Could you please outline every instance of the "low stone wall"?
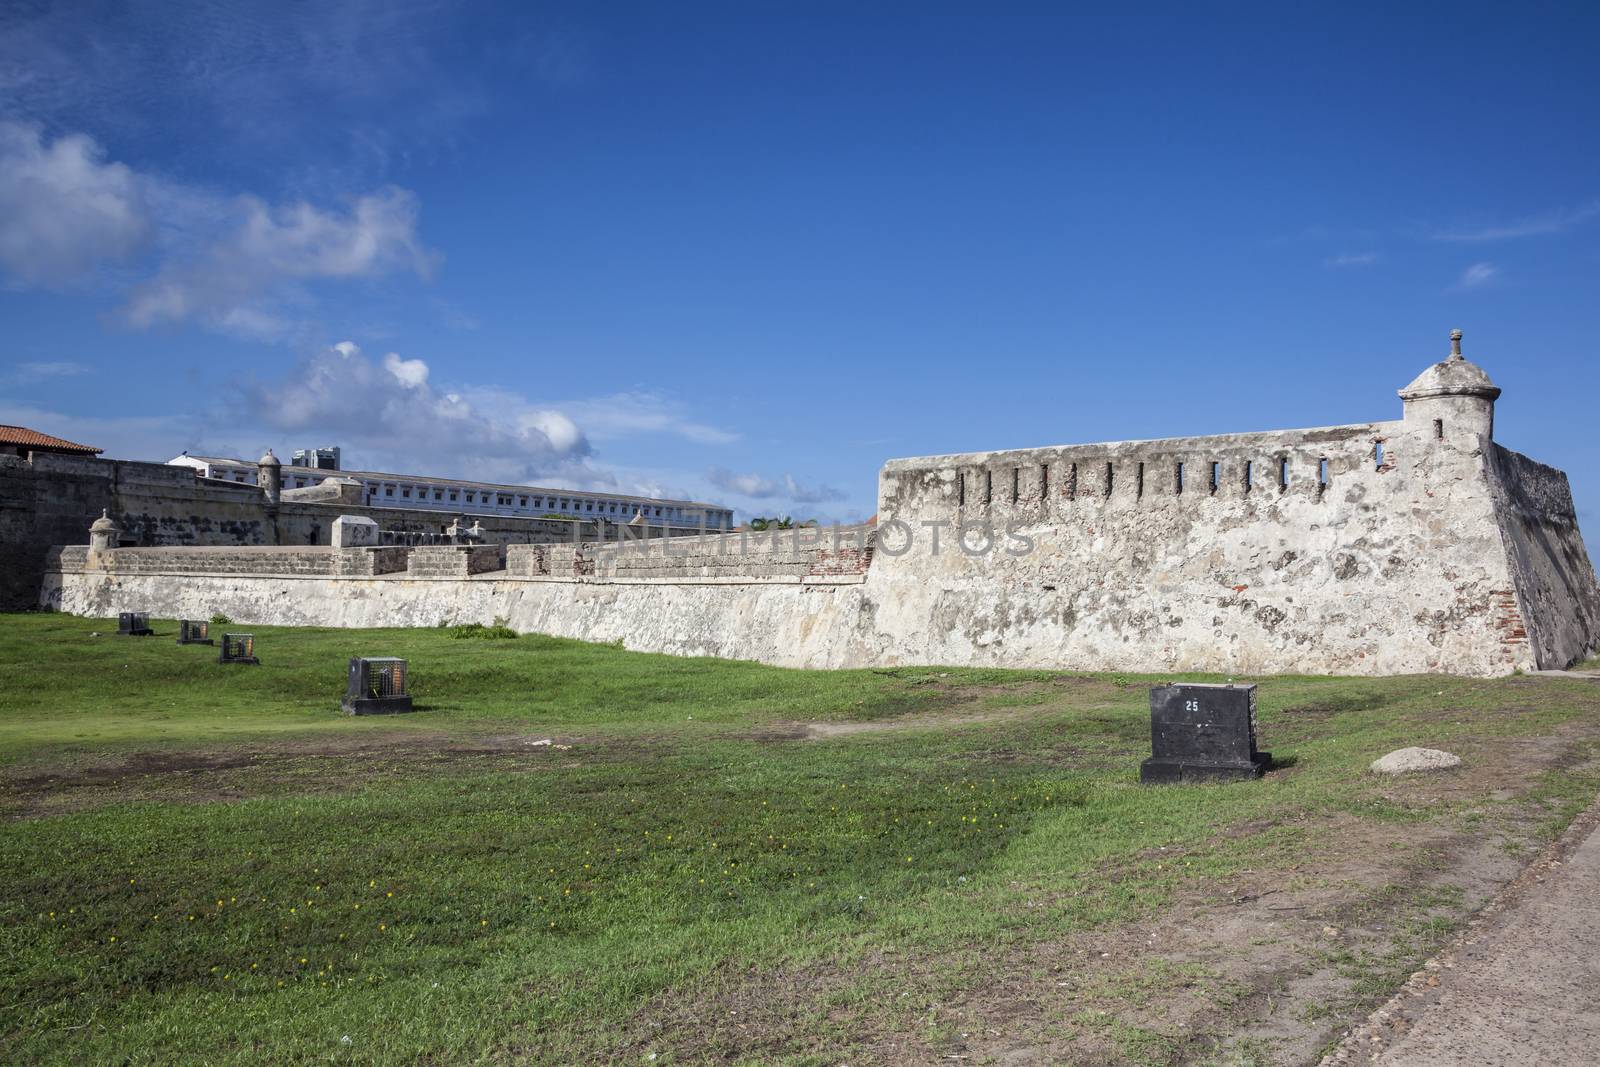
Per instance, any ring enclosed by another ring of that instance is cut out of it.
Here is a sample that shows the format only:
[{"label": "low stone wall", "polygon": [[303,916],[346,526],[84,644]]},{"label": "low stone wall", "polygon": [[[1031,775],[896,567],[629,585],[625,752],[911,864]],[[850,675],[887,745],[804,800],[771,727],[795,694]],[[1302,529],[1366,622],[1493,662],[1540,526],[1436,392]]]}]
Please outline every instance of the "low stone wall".
[{"label": "low stone wall", "polygon": [[471,575],[505,569],[501,546],[484,545],[480,546],[425,546],[410,549],[408,572],[412,577],[463,578]]},{"label": "low stone wall", "polygon": [[58,610],[93,617],[113,616],[120,610],[144,610],[160,618],[207,617],[220,611],[243,625],[301,625],[359,627],[423,627],[503,620],[518,631],[621,644],[630,649],[685,655],[734,657],[793,667],[849,667],[871,662],[920,662],[915,648],[901,646],[890,652],[872,624],[872,607],[861,582],[813,584],[794,578],[744,583],[673,579],[626,581],[491,577],[450,582],[407,575],[366,579],[163,575],[118,575],[60,571],[47,574],[43,603]]},{"label": "low stone wall", "polygon": [[89,550],[87,545],[54,546],[46,554],[45,567],[51,571],[63,569],[72,570],[81,570],[86,564]]},{"label": "low stone wall", "polygon": [[86,570],[106,575],[321,576],[369,577],[406,571],[411,548],[390,546],[347,549],[320,547],[286,548],[280,546],[119,548],[91,560],[88,546],[65,546],[52,549],[46,560],[50,569]]},{"label": "low stone wall", "polygon": [[507,546],[506,568],[509,575],[521,577],[571,577],[593,573],[593,560],[586,558],[581,545],[561,544],[519,544]]},{"label": "low stone wall", "polygon": [[334,575],[337,571],[334,549],[321,547],[291,548],[260,546],[180,548],[123,548],[107,553],[99,568],[106,573],[122,575],[143,574],[193,574]]},{"label": "low stone wall", "polygon": [[336,573],[343,576],[367,577],[407,571],[411,549],[403,546],[374,546],[334,550]]},{"label": "low stone wall", "polygon": [[614,541],[580,544],[512,545],[507,550],[506,568],[511,575],[534,577],[593,577],[599,579],[679,579],[712,578],[732,580],[865,576],[872,559],[874,532],[867,526],[853,526]]}]

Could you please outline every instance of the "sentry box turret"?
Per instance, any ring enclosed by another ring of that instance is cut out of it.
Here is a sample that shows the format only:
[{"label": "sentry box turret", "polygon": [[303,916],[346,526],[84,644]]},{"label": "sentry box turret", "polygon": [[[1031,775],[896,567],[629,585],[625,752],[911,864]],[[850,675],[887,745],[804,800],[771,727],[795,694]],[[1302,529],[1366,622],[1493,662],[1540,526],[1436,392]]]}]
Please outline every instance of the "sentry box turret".
[{"label": "sentry box turret", "polygon": [[148,614],[141,612],[124,612],[119,614],[119,623],[118,636],[146,636],[151,635],[152,631],[148,623]]},{"label": "sentry box turret", "polygon": [[177,643],[181,645],[213,645],[214,641],[209,636],[209,623],[204,621],[179,620],[180,629]]},{"label": "sentry box turret", "polygon": [[1150,689],[1152,756],[1141,764],[1141,782],[1152,783],[1260,777],[1271,763],[1271,755],[1256,748],[1256,685],[1223,684],[1170,684]]},{"label": "sentry box turret", "polygon": [[252,665],[260,663],[254,652],[254,641],[253,634],[239,633],[224,633],[218,659],[219,663],[248,664]]},{"label": "sentry box turret", "polygon": [[407,690],[407,660],[389,657],[351,658],[349,662],[347,693],[340,705],[344,712],[353,715],[384,714],[410,712],[412,708],[412,699]]}]

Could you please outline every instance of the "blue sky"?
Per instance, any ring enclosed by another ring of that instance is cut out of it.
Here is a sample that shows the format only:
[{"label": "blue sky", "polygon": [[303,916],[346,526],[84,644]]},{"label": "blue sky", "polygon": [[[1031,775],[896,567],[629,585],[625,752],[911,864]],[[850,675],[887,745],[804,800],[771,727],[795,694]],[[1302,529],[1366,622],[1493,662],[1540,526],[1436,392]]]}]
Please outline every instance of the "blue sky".
[{"label": "blue sky", "polygon": [[387,3],[11,4],[0,17],[0,416],[138,458],[341,443],[352,465],[695,497],[760,512],[852,519],[873,512],[877,468],[890,456],[1397,419],[1395,390],[1447,351],[1451,327],[1502,387],[1498,440],[1568,471],[1591,539],[1600,531],[1600,456],[1591,431],[1591,351],[1600,286],[1600,21],[1593,5],[1180,5],[1076,16],[1055,5]]}]

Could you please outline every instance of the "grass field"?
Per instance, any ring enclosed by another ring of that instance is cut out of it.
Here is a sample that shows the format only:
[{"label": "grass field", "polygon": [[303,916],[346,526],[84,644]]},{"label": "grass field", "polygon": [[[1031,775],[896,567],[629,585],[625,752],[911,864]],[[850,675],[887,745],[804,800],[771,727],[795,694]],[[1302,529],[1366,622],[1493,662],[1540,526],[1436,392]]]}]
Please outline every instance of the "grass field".
[{"label": "grass field", "polygon": [[[1148,684],[1166,678],[917,668],[823,673],[641,654],[550,638],[458,639],[446,630],[342,631],[256,627],[260,667],[219,666],[213,649],[176,646],[171,622],[146,639],[116,638],[114,621],[35,614],[0,616],[0,860],[4,873],[0,1062],[926,1062],[1297,1062],[1376,1000],[1600,790],[1600,687],[1576,678],[1261,679],[1262,742],[1281,762],[1261,783],[1140,788],[1136,764],[1148,751]],[[352,720],[336,712],[349,655],[407,656],[418,713]],[[1365,773],[1372,758],[1409,743],[1448,748],[1467,760],[1462,772],[1394,782]]]}]

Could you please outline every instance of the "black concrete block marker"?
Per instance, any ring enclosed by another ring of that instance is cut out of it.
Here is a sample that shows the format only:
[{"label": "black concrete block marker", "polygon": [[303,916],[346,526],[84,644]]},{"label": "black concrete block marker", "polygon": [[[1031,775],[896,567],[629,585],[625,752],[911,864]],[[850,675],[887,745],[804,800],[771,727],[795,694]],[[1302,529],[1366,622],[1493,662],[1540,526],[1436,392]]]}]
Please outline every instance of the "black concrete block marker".
[{"label": "black concrete block marker", "polygon": [[147,613],[129,612],[119,613],[119,623],[118,636],[151,636],[152,631],[148,623],[148,617]]},{"label": "black concrete block marker", "polygon": [[412,711],[412,699],[407,690],[407,660],[389,657],[351,658],[349,664],[347,692],[340,706],[345,713],[355,715],[401,713]]},{"label": "black concrete block marker", "polygon": [[214,641],[209,636],[209,623],[205,621],[180,620],[180,632],[176,642],[181,645],[213,645]]},{"label": "black concrete block marker", "polygon": [[1271,762],[1270,754],[1256,748],[1256,685],[1171,684],[1150,689],[1151,711],[1152,756],[1141,764],[1141,782],[1152,783],[1260,777]]},{"label": "black concrete block marker", "polygon": [[254,641],[253,634],[237,633],[224,633],[218,659],[219,663],[248,664],[254,665],[260,663],[254,652]]}]

